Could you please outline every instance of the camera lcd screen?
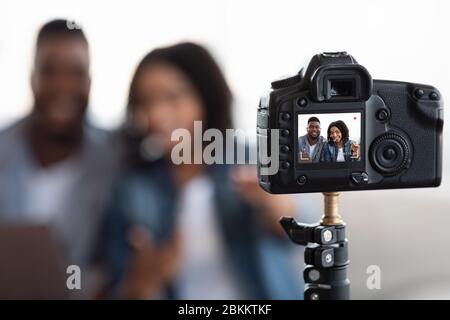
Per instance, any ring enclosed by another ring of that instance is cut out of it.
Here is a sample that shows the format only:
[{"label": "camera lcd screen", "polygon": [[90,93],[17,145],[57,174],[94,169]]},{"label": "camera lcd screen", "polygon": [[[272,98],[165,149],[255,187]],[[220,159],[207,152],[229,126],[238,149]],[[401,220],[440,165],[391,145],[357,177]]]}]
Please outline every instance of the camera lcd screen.
[{"label": "camera lcd screen", "polygon": [[346,113],[332,113],[298,114],[298,163],[303,164],[310,163],[315,164],[361,162],[361,112],[351,113]]}]

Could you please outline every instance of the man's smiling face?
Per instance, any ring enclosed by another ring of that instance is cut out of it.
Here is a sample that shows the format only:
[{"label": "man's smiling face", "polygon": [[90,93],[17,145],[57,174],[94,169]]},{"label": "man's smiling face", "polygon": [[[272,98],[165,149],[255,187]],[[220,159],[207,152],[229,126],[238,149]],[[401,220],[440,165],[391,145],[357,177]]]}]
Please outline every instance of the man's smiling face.
[{"label": "man's smiling face", "polygon": [[321,132],[321,130],[320,123],[316,121],[312,121],[308,123],[307,129],[307,133],[310,138],[315,139],[319,137]]}]

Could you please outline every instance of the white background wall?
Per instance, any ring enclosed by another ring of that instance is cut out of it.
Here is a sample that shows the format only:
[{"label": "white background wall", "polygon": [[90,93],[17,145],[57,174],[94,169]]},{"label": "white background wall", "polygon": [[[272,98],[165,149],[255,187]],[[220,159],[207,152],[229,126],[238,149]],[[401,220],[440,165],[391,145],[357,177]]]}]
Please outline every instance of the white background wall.
[{"label": "white background wall", "polygon": [[[238,126],[246,129],[255,127],[255,109],[261,92],[268,87],[271,80],[281,75],[296,72],[313,54],[323,51],[346,50],[368,69],[373,77],[431,84],[439,88],[444,98],[450,102],[450,49],[448,32],[450,28],[450,2],[434,0],[335,1],[331,0],[314,1],[260,0],[256,1],[210,0],[108,1],[0,0],[0,127],[5,126],[28,112],[31,104],[29,78],[36,32],[43,23],[52,18],[65,17],[74,19],[84,27],[91,45],[93,83],[90,115],[94,122],[102,127],[111,128],[121,122],[130,77],[140,58],[152,48],[184,40],[193,40],[207,45],[218,59],[225,72],[235,94],[235,118]],[[443,185],[438,189],[347,193],[343,196],[343,214],[348,223],[351,242],[353,289],[354,297],[409,297],[414,293],[432,292],[437,297],[450,297],[450,259],[447,254],[450,241],[450,233],[443,227],[450,224],[450,168],[448,159],[450,140],[445,129],[444,172]],[[369,291],[364,287],[365,268],[370,264],[381,265],[385,281],[381,291]],[[298,199],[319,204],[321,200],[319,194]],[[318,205],[317,214],[322,210]],[[447,111],[445,122],[449,120]]]}]

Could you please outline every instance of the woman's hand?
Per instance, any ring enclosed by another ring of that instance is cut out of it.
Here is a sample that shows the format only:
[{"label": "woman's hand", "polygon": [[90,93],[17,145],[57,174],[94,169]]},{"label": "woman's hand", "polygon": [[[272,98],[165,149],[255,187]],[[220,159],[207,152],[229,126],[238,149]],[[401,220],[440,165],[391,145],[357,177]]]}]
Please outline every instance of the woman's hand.
[{"label": "woman's hand", "polygon": [[271,231],[278,235],[285,234],[279,223],[279,219],[283,216],[287,215],[287,216],[295,214],[295,208],[294,203],[288,195],[276,195],[270,194],[265,191],[259,186],[257,178],[256,166],[246,166],[242,165],[237,167],[232,173],[232,179],[239,195],[256,208],[263,214],[263,218]]},{"label": "woman's hand", "polygon": [[127,299],[147,299],[153,297],[162,291],[170,282],[178,272],[180,267],[181,245],[180,236],[176,231],[172,236],[163,246],[156,246],[152,240],[149,232],[143,228],[138,226],[132,228],[129,232],[129,242],[133,250],[129,272],[122,287],[121,297]]},{"label": "woman's hand", "polygon": [[360,145],[355,143],[356,142],[351,142],[351,146],[352,156],[353,159],[360,160]]}]

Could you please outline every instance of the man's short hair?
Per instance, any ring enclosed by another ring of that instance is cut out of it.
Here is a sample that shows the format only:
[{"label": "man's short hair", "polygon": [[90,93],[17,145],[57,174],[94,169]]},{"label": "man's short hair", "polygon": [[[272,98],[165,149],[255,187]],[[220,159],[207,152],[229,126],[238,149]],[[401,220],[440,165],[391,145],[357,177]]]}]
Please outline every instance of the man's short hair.
[{"label": "man's short hair", "polygon": [[311,122],[316,122],[320,123],[320,120],[316,117],[310,117],[307,122],[309,124]]},{"label": "man's short hair", "polygon": [[37,36],[36,47],[38,47],[44,41],[50,38],[56,37],[73,38],[82,40],[87,46],[88,42],[87,39],[83,31],[75,22],[64,19],[55,19],[44,24],[39,31]]}]

